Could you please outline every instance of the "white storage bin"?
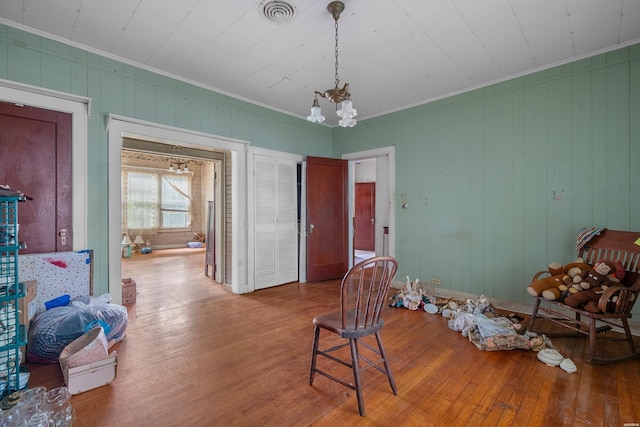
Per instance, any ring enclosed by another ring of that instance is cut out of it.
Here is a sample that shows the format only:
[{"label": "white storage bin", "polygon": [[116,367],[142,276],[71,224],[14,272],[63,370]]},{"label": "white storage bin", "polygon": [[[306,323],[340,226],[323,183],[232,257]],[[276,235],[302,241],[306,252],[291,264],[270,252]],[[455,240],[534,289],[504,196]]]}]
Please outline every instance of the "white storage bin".
[{"label": "white storage bin", "polygon": [[92,363],[71,368],[67,367],[61,359],[60,363],[66,385],[72,395],[80,393],[111,383],[116,378],[117,358],[117,354],[115,351],[110,354],[108,358],[101,360]]}]

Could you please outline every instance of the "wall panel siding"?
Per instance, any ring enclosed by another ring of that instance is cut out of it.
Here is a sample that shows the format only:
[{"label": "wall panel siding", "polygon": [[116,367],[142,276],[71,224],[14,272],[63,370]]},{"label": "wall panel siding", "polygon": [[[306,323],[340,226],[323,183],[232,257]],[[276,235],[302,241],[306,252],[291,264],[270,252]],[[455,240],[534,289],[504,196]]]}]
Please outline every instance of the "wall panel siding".
[{"label": "wall panel siding", "polygon": [[[483,281],[486,261],[485,256],[484,243],[485,239],[484,218],[486,214],[484,204],[486,189],[484,185],[487,171],[484,166],[485,158],[484,148],[485,142],[484,135],[484,103],[480,100],[473,99],[470,105],[468,121],[469,140],[467,142],[467,148],[470,158],[469,181],[470,179],[469,204],[466,209],[469,214],[468,232],[470,238],[469,243],[470,247],[469,282],[463,287],[472,292],[479,291],[484,292]],[[453,285],[447,279],[443,278],[445,286]]]},{"label": "wall panel siding", "polygon": [[492,208],[497,212],[503,212],[503,215],[492,215],[492,228],[494,237],[493,246],[494,282],[496,286],[492,289],[485,284],[486,292],[491,292],[491,296],[505,295],[505,299],[513,299],[513,289],[514,273],[512,256],[515,242],[513,237],[514,231],[514,185],[513,100],[512,94],[507,92],[494,97],[491,123],[494,158],[492,174],[494,194],[495,194]]},{"label": "wall panel siding", "polygon": [[640,193],[640,167],[638,167],[640,156],[640,59],[635,59],[630,64],[630,79],[629,100],[630,104],[629,115],[630,140],[629,155],[629,207],[629,223],[631,227],[640,223],[640,209],[638,205],[638,201]]},{"label": "wall panel siding", "polygon": [[[619,64],[607,70],[607,109],[606,132],[606,157],[599,159],[606,165],[607,179],[607,186],[606,193],[601,195],[602,199],[606,200],[605,204],[607,209],[607,222],[611,228],[627,228],[629,224],[629,190],[628,179],[631,165],[626,161],[630,150],[629,139],[630,117],[628,113],[629,103],[629,85],[623,86],[618,82],[629,82],[629,64]],[[640,120],[640,116],[636,116],[634,120]],[[620,153],[616,156],[610,153]]]},{"label": "wall panel siding", "polygon": [[[591,202],[592,224],[595,226],[606,222],[606,203],[602,203],[602,197],[606,195],[607,185],[607,181],[606,170],[603,170],[603,159],[606,159],[607,149],[606,150],[607,106],[607,97],[606,88],[607,72],[605,68],[600,68],[593,71],[591,88],[592,94],[592,107],[591,125],[593,132],[591,143],[591,158],[589,163],[589,167],[592,172],[590,177],[591,185]],[[578,165],[571,165],[577,168]],[[586,165],[579,165],[585,168]]]},{"label": "wall panel siding", "polygon": [[[448,182],[448,191],[452,194],[460,194],[463,190],[464,182],[462,171],[464,162],[463,127],[463,108],[460,106],[455,106],[451,111],[450,117],[448,123],[450,135],[450,143],[448,147],[451,169]],[[465,255],[464,251],[465,247],[464,242],[466,238],[464,231],[463,224],[466,212],[464,202],[462,198],[449,198],[448,203],[448,208],[450,221],[448,233],[449,239],[455,242],[455,244],[449,244],[449,249],[448,254],[449,259],[462,259]],[[461,283],[463,279],[462,270],[455,268],[452,264],[447,261],[442,263],[442,268],[448,269],[443,274],[449,277],[451,281]],[[430,277],[425,277],[426,281],[430,280]],[[428,204],[429,200],[424,201]]]},{"label": "wall panel siding", "polygon": [[43,55],[42,58],[41,81],[40,85],[44,86],[63,92],[69,92],[71,84],[69,77],[70,73],[71,65],[68,61],[51,55]]},{"label": "wall panel siding", "polygon": [[564,244],[575,237],[575,232],[571,228],[571,169],[570,165],[571,153],[571,127],[567,125],[571,122],[571,92],[571,87],[569,78],[562,78],[548,82],[545,86],[547,90],[546,98],[547,150],[547,185],[545,193],[547,211],[544,217],[548,218],[546,231],[547,257],[551,260],[564,260]]},{"label": "wall panel siding", "polygon": [[7,79],[17,81],[35,86],[41,86],[41,59],[42,55],[39,52],[26,49],[22,46],[14,45],[9,45],[7,54],[9,59]]},{"label": "wall panel siding", "polygon": [[512,286],[513,298],[517,301],[522,301],[527,294],[524,286],[519,286],[519,284],[527,282],[531,278],[526,267],[526,262],[528,249],[525,238],[527,227],[525,220],[526,204],[528,197],[521,189],[524,187],[525,177],[525,168],[526,160],[524,156],[525,148],[524,121],[524,92],[520,89],[512,91],[513,125],[513,161],[514,165],[513,200],[513,215],[514,219],[513,224],[514,228],[513,233],[513,250],[512,259],[514,271]]},{"label": "wall panel siding", "polygon": [[590,73],[582,73],[573,78],[571,84],[572,88],[571,109],[571,154],[567,161],[570,167],[572,192],[571,197],[572,215],[571,220],[572,224],[593,224],[593,213],[591,209],[592,199],[592,179],[594,174],[592,168],[592,141],[593,137],[592,118],[593,111],[591,85],[592,77]]},{"label": "wall panel siding", "polygon": [[543,84],[525,88],[523,101],[524,107],[524,180],[521,191],[526,195],[523,221],[525,225],[524,239],[527,244],[525,259],[527,269],[536,268],[540,270],[540,266],[546,266],[549,261],[546,253],[547,245],[546,238],[547,218],[546,213],[548,172],[547,167],[547,152],[546,89]]},{"label": "wall panel siding", "polygon": [[[494,232],[495,226],[494,221],[495,203],[496,193],[495,189],[494,172],[496,167],[495,156],[496,142],[494,138],[493,103],[494,99],[490,96],[483,98],[483,118],[482,129],[484,142],[483,147],[483,164],[485,168],[484,179],[483,183],[484,193],[482,210],[483,214],[483,255],[482,275],[475,278],[478,282],[477,287],[482,289],[482,293],[488,296],[493,296],[492,288],[495,283],[495,256],[494,252],[495,238]],[[490,88],[486,88],[485,93],[491,93]]]}]

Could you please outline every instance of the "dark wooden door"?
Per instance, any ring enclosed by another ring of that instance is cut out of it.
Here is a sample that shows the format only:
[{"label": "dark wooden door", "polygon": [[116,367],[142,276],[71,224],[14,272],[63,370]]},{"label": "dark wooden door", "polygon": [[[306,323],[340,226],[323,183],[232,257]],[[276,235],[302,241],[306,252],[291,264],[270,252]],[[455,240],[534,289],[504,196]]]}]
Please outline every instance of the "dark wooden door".
[{"label": "dark wooden door", "polygon": [[[72,118],[71,114],[0,102],[0,184],[5,184],[30,196],[34,199],[19,205],[19,239],[28,245],[21,253],[42,253],[72,250],[72,136]],[[65,240],[59,236],[61,230],[66,230]]]},{"label": "dark wooden door", "polygon": [[375,250],[375,183],[355,183],[355,200],[354,243],[354,248],[364,250]]},{"label": "dark wooden door", "polygon": [[312,282],[340,278],[345,274],[348,268],[348,162],[344,160],[313,157],[307,157],[307,281]]}]

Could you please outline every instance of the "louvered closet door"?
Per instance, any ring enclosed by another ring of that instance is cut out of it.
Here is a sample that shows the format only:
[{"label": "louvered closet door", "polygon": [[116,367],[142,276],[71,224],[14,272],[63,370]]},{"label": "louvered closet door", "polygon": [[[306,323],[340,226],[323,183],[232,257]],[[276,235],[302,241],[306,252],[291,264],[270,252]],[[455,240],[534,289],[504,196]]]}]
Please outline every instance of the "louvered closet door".
[{"label": "louvered closet door", "polygon": [[297,194],[296,165],[295,161],[277,159],[272,157],[256,154],[254,158],[255,218],[255,290],[291,282],[298,280]]}]

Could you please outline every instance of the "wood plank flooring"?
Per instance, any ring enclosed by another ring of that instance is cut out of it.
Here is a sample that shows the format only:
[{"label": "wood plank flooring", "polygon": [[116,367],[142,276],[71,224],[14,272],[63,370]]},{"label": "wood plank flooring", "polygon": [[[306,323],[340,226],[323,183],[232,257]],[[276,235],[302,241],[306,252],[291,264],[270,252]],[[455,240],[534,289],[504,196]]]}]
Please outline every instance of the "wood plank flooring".
[{"label": "wood plank flooring", "polygon": [[[117,377],[111,384],[71,397],[77,414],[76,426],[350,426],[622,426],[626,423],[640,423],[640,359],[607,366],[596,366],[585,363],[588,339],[553,339],[555,346],[578,366],[574,375],[540,363],[532,351],[481,352],[458,332],[451,331],[443,317],[386,306],[382,333],[398,388],[398,396],[394,396],[385,377],[375,370],[363,372],[366,417],[359,417],[354,392],[319,375],[312,386],[307,385],[313,328],[311,321],[315,315],[337,308],[339,281],[310,284],[289,284],[244,295],[234,295],[204,275],[204,253],[198,250],[165,250],[137,256],[123,262],[124,277],[132,277],[138,284],[137,302],[129,306],[129,322],[126,339],[112,347],[119,353]],[[27,364],[31,374],[30,387],[41,385],[51,388],[65,384],[58,365]]]}]

